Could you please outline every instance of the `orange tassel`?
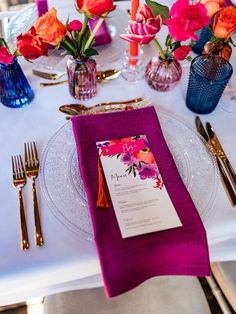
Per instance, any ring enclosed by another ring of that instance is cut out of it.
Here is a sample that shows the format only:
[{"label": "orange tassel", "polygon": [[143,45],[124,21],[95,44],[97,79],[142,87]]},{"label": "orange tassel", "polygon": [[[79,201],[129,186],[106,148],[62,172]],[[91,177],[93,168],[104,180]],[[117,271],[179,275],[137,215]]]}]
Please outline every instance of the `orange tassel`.
[{"label": "orange tassel", "polygon": [[98,207],[109,208],[108,193],[106,184],[102,167],[100,157],[98,159],[98,192],[96,206]]}]

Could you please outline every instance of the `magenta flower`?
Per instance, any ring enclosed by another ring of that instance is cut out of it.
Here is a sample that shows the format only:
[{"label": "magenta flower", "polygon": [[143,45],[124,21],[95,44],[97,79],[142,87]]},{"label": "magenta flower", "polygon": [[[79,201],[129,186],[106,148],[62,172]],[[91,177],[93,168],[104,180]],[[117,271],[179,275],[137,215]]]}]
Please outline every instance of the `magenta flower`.
[{"label": "magenta flower", "polygon": [[139,9],[136,15],[136,19],[135,19],[137,22],[146,23],[144,22],[151,18],[154,18],[154,15],[150,7],[145,4],[141,6],[140,11]]},{"label": "magenta flower", "polygon": [[80,31],[82,29],[82,25],[83,25],[81,21],[77,20],[72,20],[68,25],[68,27],[67,25],[69,31]]},{"label": "magenta flower", "polygon": [[8,48],[4,47],[0,47],[0,62],[6,65],[11,63],[13,61],[14,57],[9,51]]},{"label": "magenta flower", "polygon": [[210,19],[207,14],[207,11],[204,5],[200,3],[193,4],[189,4],[189,0],[177,0],[172,6],[170,12],[170,18],[166,20],[168,27],[170,35],[177,41],[183,41],[188,39],[197,40],[198,36],[194,33],[204,27],[208,26],[210,22]]},{"label": "magenta flower", "polygon": [[120,159],[123,164],[130,166],[134,165],[138,166],[139,162],[138,161],[131,153],[127,152],[128,153],[125,153],[121,155],[121,159]]},{"label": "magenta flower", "polygon": [[130,42],[136,42],[142,44],[147,44],[152,41],[155,37],[156,33],[158,33],[160,30],[162,23],[162,19],[160,15],[159,14],[156,18],[153,14],[150,8],[145,4],[141,7],[141,10],[137,13],[136,20],[134,21],[129,21],[129,23],[128,34],[124,34],[120,35],[121,38],[126,40]]},{"label": "magenta flower", "polygon": [[190,46],[184,45],[176,49],[173,53],[174,58],[180,61],[184,60],[192,49]]},{"label": "magenta flower", "polygon": [[153,178],[154,180],[157,176],[158,172],[158,167],[157,169],[156,165],[146,164],[144,165],[140,168],[139,168],[138,172],[140,176],[141,179],[144,180],[148,178]]}]

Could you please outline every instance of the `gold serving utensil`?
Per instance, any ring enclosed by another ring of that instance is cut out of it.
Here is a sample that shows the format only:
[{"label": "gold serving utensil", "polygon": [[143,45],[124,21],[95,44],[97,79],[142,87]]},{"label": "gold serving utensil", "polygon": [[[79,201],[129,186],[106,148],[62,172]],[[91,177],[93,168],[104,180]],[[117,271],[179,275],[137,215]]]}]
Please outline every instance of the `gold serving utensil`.
[{"label": "gold serving utensil", "polygon": [[35,235],[36,245],[41,247],[44,243],[43,236],[41,228],[41,224],[40,220],[39,209],[37,198],[36,187],[35,181],[38,176],[39,170],[39,161],[36,147],[35,142],[32,142],[28,143],[24,143],[25,163],[25,168],[27,177],[29,177],[32,181],[33,204],[34,208],[35,230]]},{"label": "gold serving utensil", "polygon": [[214,147],[211,142],[210,138],[201,121],[199,117],[197,116],[195,120],[195,122],[197,130],[200,134],[204,138],[206,142],[206,146],[209,151],[210,152],[215,155],[217,163],[217,165],[219,169],[223,184],[224,184],[225,190],[227,193],[233,206],[236,206],[236,193],[226,173],[224,166],[224,164],[222,164],[220,158],[217,153]]},{"label": "gold serving utensil", "polygon": [[23,165],[22,159],[20,155],[16,155],[18,156],[13,156],[11,157],[12,161],[12,172],[13,182],[14,186],[18,189],[19,204],[20,210],[20,214],[21,234],[21,246],[22,250],[26,250],[30,247],[28,238],[28,234],[26,221],[25,214],[23,199],[22,190],[26,183],[26,178],[25,171]]},{"label": "gold serving utensil", "polygon": [[[96,74],[96,76],[97,82],[101,83],[102,82],[107,82],[114,79],[118,78],[120,76],[121,72],[120,70],[112,69],[111,70],[99,71]],[[62,80],[64,81],[55,82],[51,82],[49,83],[45,82],[41,82],[40,85],[41,87],[45,87],[57,85],[66,83],[69,81],[65,80]]]},{"label": "gold serving utensil", "polygon": [[32,72],[35,75],[42,78],[50,80],[56,80],[60,78],[66,74],[66,72],[58,73],[50,73],[37,70],[33,69]]},{"label": "gold serving utensil", "polygon": [[96,111],[97,108],[108,106],[110,110],[111,109],[115,109],[117,107],[125,107],[128,105],[135,104],[139,103],[144,100],[144,99],[140,97],[138,98],[132,99],[125,101],[105,102],[99,103],[90,107],[88,107],[82,104],[69,104],[63,105],[59,107],[59,111],[69,115],[75,115],[84,114]]}]

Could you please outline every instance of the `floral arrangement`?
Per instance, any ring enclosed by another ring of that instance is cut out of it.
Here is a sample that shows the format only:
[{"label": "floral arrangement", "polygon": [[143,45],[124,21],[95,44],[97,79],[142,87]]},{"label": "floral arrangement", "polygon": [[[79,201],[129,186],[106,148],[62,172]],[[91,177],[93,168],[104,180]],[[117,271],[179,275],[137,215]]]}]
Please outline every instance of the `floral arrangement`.
[{"label": "floral arrangement", "polygon": [[[130,42],[136,42],[142,44],[147,44],[153,41],[156,45],[159,51],[159,56],[164,60],[168,61],[174,58],[178,60],[190,59],[188,55],[195,40],[198,40],[198,36],[196,32],[210,24],[210,18],[207,13],[205,5],[199,2],[194,4],[189,2],[189,0],[178,0],[172,5],[170,9],[166,6],[162,5],[150,0],[146,0],[146,4],[143,5],[137,13],[135,21],[129,21],[128,33],[120,35],[122,38]],[[163,26],[167,26],[168,32],[165,42],[165,48],[163,48],[156,36],[162,28]]]},{"label": "floral arrangement", "polygon": [[[84,17],[83,22],[79,20],[68,21],[64,24],[58,20],[55,7],[37,19],[34,25],[25,33],[18,36],[16,42],[17,49],[13,52],[11,52],[3,38],[0,39],[0,62],[7,64],[11,63],[14,58],[21,55],[29,60],[33,60],[41,56],[47,56],[48,52],[49,46],[56,48],[63,48],[66,54],[71,55],[75,58],[80,57],[89,57],[98,53],[97,51],[92,47],[96,33],[109,12],[115,9],[115,5],[113,4],[113,0],[76,0],[76,7],[79,13],[83,13]],[[94,18],[99,16],[99,19],[93,31],[90,30],[88,23],[89,18]]]},{"label": "floral arrangement", "polygon": [[212,20],[211,26],[208,26],[211,28],[213,35],[212,41],[214,42],[219,41],[229,41],[231,36],[236,30],[236,8],[232,6],[226,6],[226,4],[224,0],[200,0],[200,3],[204,4],[207,10],[208,15]]},{"label": "floral arrangement", "polygon": [[232,51],[232,48],[227,44],[231,43],[233,46],[234,44],[231,37],[236,30],[236,8],[232,6],[227,6],[224,0],[200,0],[200,2],[204,4],[207,10],[208,15],[211,19],[211,22],[208,28],[212,34],[212,37],[205,47],[204,53],[218,54],[227,59],[229,59]]},{"label": "floral arrangement", "polygon": [[119,159],[123,164],[127,166],[126,171],[128,175],[133,175],[135,178],[138,174],[141,180],[152,179],[156,182],[154,188],[162,189],[164,185],[163,180],[160,173],[153,154],[150,149],[150,146],[145,135],[140,136],[136,136],[120,139],[122,140],[110,140],[98,145],[98,148],[101,149],[101,146],[108,146],[122,143],[123,144],[132,142],[142,138],[145,143],[145,148],[137,151],[127,152],[111,155],[111,157]]}]

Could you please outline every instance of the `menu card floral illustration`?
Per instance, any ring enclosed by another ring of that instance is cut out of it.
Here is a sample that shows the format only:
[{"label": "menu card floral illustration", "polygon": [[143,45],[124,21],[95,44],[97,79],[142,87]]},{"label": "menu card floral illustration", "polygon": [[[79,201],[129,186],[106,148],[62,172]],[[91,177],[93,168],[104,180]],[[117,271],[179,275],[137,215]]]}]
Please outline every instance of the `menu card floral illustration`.
[{"label": "menu card floral illustration", "polygon": [[124,238],[157,231],[181,226],[181,223],[170,199],[166,189],[160,172],[146,135],[138,135],[120,139],[110,140],[96,143],[98,150],[111,198],[122,236]]}]

